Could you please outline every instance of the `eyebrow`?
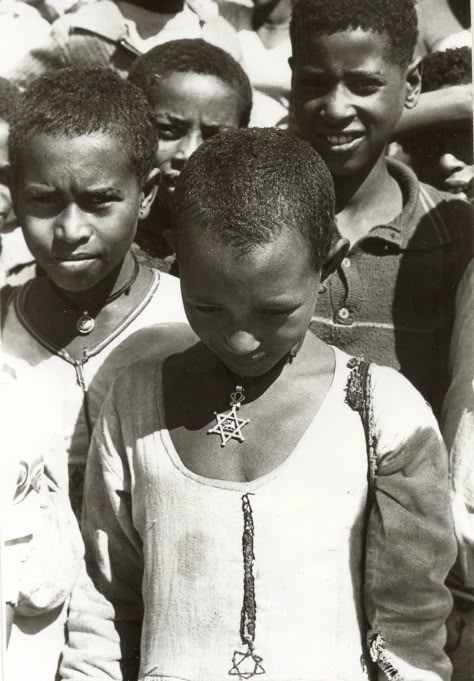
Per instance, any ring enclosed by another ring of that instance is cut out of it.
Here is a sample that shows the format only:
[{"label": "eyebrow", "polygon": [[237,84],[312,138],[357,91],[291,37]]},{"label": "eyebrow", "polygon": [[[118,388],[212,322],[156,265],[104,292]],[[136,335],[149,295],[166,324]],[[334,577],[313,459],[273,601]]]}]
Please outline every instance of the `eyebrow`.
[{"label": "eyebrow", "polygon": [[[383,77],[383,73],[378,70],[356,69],[351,69],[345,72],[350,75],[360,76],[367,77],[372,77],[376,76]],[[307,75],[311,75],[324,76],[328,75],[326,71],[315,67],[307,66],[302,68],[302,71]]]},{"label": "eyebrow", "polygon": [[187,122],[188,119],[186,117],[173,114],[166,112],[159,111],[155,111],[155,117],[158,118],[160,117],[165,118],[172,122],[177,122],[182,123]]},{"label": "eyebrow", "polygon": [[[118,188],[112,185],[105,186],[100,186],[87,188],[81,192],[81,194],[94,195],[102,195],[107,194],[122,195],[122,191]],[[33,184],[26,187],[25,191],[35,194],[61,194],[61,189],[59,188],[41,184]]]}]

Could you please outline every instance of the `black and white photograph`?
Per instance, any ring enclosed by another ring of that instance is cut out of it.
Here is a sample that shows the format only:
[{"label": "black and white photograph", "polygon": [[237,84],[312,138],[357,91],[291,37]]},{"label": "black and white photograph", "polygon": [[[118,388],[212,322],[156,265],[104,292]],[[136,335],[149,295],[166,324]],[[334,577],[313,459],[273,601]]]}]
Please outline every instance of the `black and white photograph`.
[{"label": "black and white photograph", "polygon": [[474,197],[471,0],[0,0],[0,681],[474,681]]}]

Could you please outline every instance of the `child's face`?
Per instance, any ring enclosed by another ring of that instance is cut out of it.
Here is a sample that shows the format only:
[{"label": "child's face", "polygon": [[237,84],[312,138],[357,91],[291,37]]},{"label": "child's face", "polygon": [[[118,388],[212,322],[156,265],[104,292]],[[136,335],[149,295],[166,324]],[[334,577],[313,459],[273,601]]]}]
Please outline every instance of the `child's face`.
[{"label": "child's face", "polygon": [[146,196],[130,166],[130,161],[116,137],[98,132],[89,135],[69,138],[41,134],[34,136],[20,152],[14,178],[13,193],[15,207],[27,244],[40,265],[55,284],[63,289],[73,291],[87,290],[98,283],[120,263],[126,254],[134,237],[139,211],[146,216],[150,195]]},{"label": "child's face", "polygon": [[433,131],[423,135],[418,135],[411,147],[410,156],[412,165],[420,180],[428,183],[444,191],[459,194],[465,193],[474,176],[472,128],[468,127],[459,127]]},{"label": "child's face", "polygon": [[342,31],[329,35],[304,34],[292,61],[293,74],[292,89],[297,127],[300,133],[323,157],[333,175],[344,175],[353,174],[372,166],[382,153],[393,133],[412,89],[407,80],[409,69],[405,71],[391,61],[385,39],[378,33],[358,29]]},{"label": "child's face", "polygon": [[314,308],[321,274],[315,270],[310,258],[308,244],[300,237],[285,229],[273,242],[254,247],[248,254],[240,255],[216,238],[212,239],[203,235],[199,227],[191,226],[185,229],[178,246],[181,285],[185,309],[191,328],[234,374],[245,376],[257,376],[265,374],[303,338],[308,328]]},{"label": "child's face", "polygon": [[187,72],[183,73],[175,72],[162,79],[157,79],[150,96],[158,124],[159,142],[157,154],[157,162],[162,174],[162,178],[159,189],[159,197],[169,205],[176,181],[183,166],[195,149],[205,140],[225,128],[238,128],[240,107],[237,93],[228,85],[214,76]]},{"label": "child's face", "polygon": [[9,165],[8,144],[9,125],[4,120],[0,119],[0,233],[8,220],[12,215],[12,201],[9,186],[9,176],[8,169]]}]

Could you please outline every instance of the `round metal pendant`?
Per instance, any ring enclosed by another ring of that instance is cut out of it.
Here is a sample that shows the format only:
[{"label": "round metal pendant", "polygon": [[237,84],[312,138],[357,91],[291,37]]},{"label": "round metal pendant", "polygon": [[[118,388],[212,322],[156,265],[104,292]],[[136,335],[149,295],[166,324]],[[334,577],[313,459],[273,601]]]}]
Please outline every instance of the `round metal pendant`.
[{"label": "round metal pendant", "polygon": [[95,320],[89,315],[85,312],[79,319],[77,323],[77,329],[80,334],[85,335],[89,334],[93,329],[95,325]]}]

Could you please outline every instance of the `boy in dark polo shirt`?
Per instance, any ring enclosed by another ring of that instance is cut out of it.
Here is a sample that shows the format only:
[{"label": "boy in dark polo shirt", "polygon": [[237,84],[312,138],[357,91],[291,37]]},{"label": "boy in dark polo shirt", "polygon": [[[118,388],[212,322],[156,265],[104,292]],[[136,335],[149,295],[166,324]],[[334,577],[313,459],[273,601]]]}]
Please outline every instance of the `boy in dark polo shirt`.
[{"label": "boy in dark polo shirt", "polygon": [[472,215],[467,203],[419,182],[410,168],[385,158],[385,148],[392,136],[403,109],[416,106],[421,82],[419,59],[413,59],[417,36],[417,20],[414,0],[306,0],[297,0],[291,25],[293,81],[292,94],[297,130],[323,156],[333,176],[336,190],[336,208],[339,230],[351,243],[350,251],[321,297],[311,326],[318,336],[351,354],[363,355],[379,363],[397,368],[419,389],[438,415],[448,381],[448,351],[453,322],[456,289],[472,253]]}]

